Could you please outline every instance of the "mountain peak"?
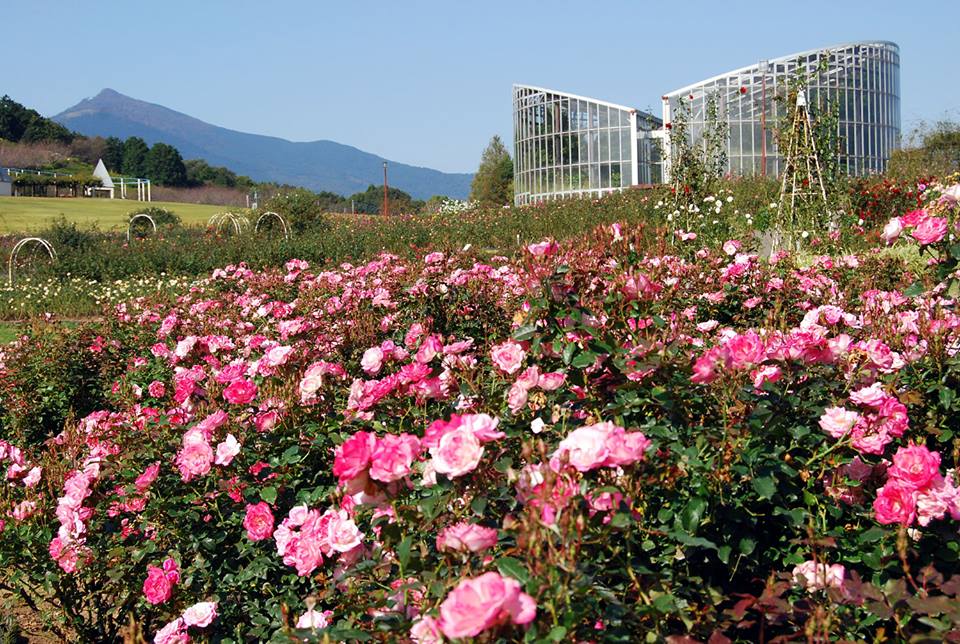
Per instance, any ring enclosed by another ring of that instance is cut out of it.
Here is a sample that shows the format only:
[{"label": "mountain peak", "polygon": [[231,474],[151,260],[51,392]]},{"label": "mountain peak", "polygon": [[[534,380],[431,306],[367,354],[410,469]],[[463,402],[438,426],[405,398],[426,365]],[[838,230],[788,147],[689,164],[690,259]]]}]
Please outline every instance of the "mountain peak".
[{"label": "mountain peak", "polygon": [[[162,142],[175,146],[186,159],[203,159],[213,165],[223,166],[259,181],[270,181],[347,195],[364,190],[369,185],[379,185],[382,181],[383,158],[340,143],[324,140],[303,143],[222,128],[169,108],[130,97],[110,88],[104,88],[95,97],[85,99],[52,118],[70,129],[89,136],[113,136],[123,139],[136,135],[151,145]],[[390,184],[421,200],[439,194],[462,199],[468,196],[472,175],[447,173],[390,161]]]}]

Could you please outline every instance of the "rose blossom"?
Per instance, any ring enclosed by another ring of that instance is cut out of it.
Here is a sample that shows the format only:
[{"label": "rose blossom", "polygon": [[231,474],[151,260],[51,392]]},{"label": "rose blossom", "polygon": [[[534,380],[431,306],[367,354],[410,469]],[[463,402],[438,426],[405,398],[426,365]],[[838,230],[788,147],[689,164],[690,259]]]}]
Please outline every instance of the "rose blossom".
[{"label": "rose blossom", "polygon": [[176,463],[181,473],[182,481],[189,482],[193,477],[206,475],[210,470],[214,457],[213,451],[202,432],[194,428],[185,433],[183,437],[183,446],[176,458]]},{"label": "rose blossom", "polygon": [[165,394],[165,383],[155,380],[148,385],[148,392],[151,397],[156,398],[162,398]]},{"label": "rose blossom", "polygon": [[381,369],[384,356],[383,350],[379,347],[373,347],[367,349],[364,353],[361,359],[361,367],[365,373],[372,375],[378,373]]},{"label": "rose blossom", "polygon": [[376,437],[371,433],[359,431],[341,444],[335,451],[333,470],[334,475],[342,482],[355,478],[366,471],[370,464],[371,455],[376,445]]},{"label": "rose blossom", "polygon": [[462,522],[445,528],[438,536],[436,542],[437,550],[469,551],[475,553],[488,549],[496,545],[498,536],[497,529],[484,527],[473,523]]},{"label": "rose blossom", "polygon": [[889,244],[896,240],[900,235],[904,228],[901,218],[897,217],[894,217],[885,225],[881,236],[886,243]]},{"label": "rose blossom", "polygon": [[946,218],[936,217],[927,217],[917,224],[911,234],[921,245],[927,245],[941,241],[945,237],[947,230],[947,222]]},{"label": "rose blossom", "polygon": [[883,487],[878,490],[873,505],[876,520],[882,524],[889,524],[898,523],[907,527],[914,521],[916,510],[916,502],[913,490],[895,479],[889,479]]},{"label": "rose blossom", "polygon": [[443,635],[436,620],[432,617],[428,616],[424,616],[415,622],[410,631],[410,639],[417,644],[443,644]]},{"label": "rose blossom", "polygon": [[223,394],[224,399],[231,404],[246,404],[251,402],[257,394],[258,388],[254,381],[242,378],[234,381],[224,389]]},{"label": "rose blossom", "polygon": [[473,470],[477,467],[484,450],[475,434],[467,428],[459,428],[443,435],[437,447],[430,449],[435,471],[446,475],[450,478],[456,478]]},{"label": "rose blossom", "polygon": [[185,644],[190,641],[186,630],[186,626],[182,618],[178,618],[168,623],[155,634],[154,639],[154,644]]},{"label": "rose blossom", "polygon": [[159,473],[160,466],[160,462],[155,462],[147,467],[144,471],[135,481],[135,486],[138,493],[144,493],[149,487],[156,479]]},{"label": "rose blossom", "polygon": [[809,590],[821,590],[829,587],[842,588],[846,569],[840,564],[827,565],[823,563],[818,563],[812,560],[808,560],[796,566],[792,573],[795,583]]},{"label": "rose blossom", "polygon": [[296,628],[301,629],[319,629],[326,628],[329,624],[329,619],[333,616],[333,612],[328,610],[322,612],[311,609],[309,609],[299,617],[296,623]]},{"label": "rose blossom", "polygon": [[148,566],[148,573],[142,588],[144,596],[149,603],[156,605],[164,603],[171,597],[173,585],[179,582],[179,573],[177,569],[175,561],[171,559],[167,559],[164,563],[162,568],[155,566]]},{"label": "rose blossom", "polygon": [[270,538],[273,533],[275,519],[269,505],[262,501],[256,504],[248,504],[246,507],[246,513],[243,524],[247,532],[248,538],[252,541],[258,541]]},{"label": "rose blossom", "polygon": [[344,553],[350,551],[361,544],[362,534],[356,525],[345,510],[328,511],[329,520],[326,525],[327,539],[330,549],[334,551]]},{"label": "rose blossom", "polygon": [[533,620],[536,614],[536,603],[534,599],[522,591],[519,583],[514,579],[502,576],[496,572],[489,572],[472,579],[464,579],[448,595],[441,605],[439,625],[440,629],[445,636],[451,638],[475,637],[486,630],[509,620],[518,625],[526,624]]},{"label": "rose blossom", "polygon": [[846,435],[850,432],[860,419],[860,415],[856,412],[847,410],[841,407],[828,407],[824,412],[819,421],[819,424],[822,430],[835,439],[839,439]]},{"label": "rose blossom", "polygon": [[932,452],[922,445],[911,444],[905,447],[900,447],[893,457],[893,465],[888,471],[888,476],[899,481],[904,485],[915,490],[918,490],[925,487],[938,476],[941,457],[938,452]]},{"label": "rose blossom", "polygon": [[412,464],[419,454],[420,450],[420,442],[418,438],[412,435],[404,433],[400,435],[388,434],[377,440],[370,457],[371,466],[369,472],[370,478],[387,483],[402,479],[412,471]]},{"label": "rose blossom", "polygon": [[241,446],[232,434],[227,434],[225,440],[218,445],[216,451],[215,464],[223,466],[227,466],[231,463],[235,456],[239,454]]},{"label": "rose blossom", "polygon": [[184,624],[188,626],[205,627],[210,625],[217,616],[217,602],[199,602],[185,610],[182,616]]},{"label": "rose blossom", "polygon": [[491,356],[494,363],[501,371],[511,375],[517,372],[520,368],[526,354],[521,345],[511,340],[509,340],[493,347],[491,351]]}]

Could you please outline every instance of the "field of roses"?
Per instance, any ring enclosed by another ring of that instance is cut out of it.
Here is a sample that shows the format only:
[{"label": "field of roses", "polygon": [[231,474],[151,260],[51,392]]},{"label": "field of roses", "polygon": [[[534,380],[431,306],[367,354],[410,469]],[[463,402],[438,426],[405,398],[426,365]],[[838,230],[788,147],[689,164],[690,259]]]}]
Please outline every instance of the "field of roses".
[{"label": "field of roses", "polygon": [[960,641],[960,484],[956,471],[960,448],[960,316],[955,309],[959,187],[925,186],[921,206],[881,224],[881,244],[917,247],[928,265],[918,271],[879,247],[855,254],[759,257],[748,238],[709,246],[692,233],[640,225],[606,225],[567,241],[542,240],[510,258],[435,251],[413,260],[383,253],[371,261],[317,268],[293,258],[279,271],[228,265],[195,282],[175,301],[144,297],[112,306],[105,322],[72,328],[42,327],[0,351],[0,587],[37,611],[52,633],[79,641],[236,642],[408,641],[743,642],[801,640]]}]

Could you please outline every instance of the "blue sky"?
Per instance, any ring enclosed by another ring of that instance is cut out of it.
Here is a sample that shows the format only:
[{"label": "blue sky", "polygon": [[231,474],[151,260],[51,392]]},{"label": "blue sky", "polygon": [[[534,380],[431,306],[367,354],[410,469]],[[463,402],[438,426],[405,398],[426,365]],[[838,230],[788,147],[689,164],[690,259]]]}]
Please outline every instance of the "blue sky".
[{"label": "blue sky", "polygon": [[807,49],[865,39],[893,40],[900,45],[903,128],[908,132],[919,120],[960,119],[960,2],[955,0],[873,1],[858,0],[629,2],[625,1],[431,1],[249,2],[245,1],[83,2],[7,2],[2,10],[4,64],[0,78],[0,91],[50,116],[107,86],[135,98],[158,103],[221,126],[300,141],[331,139],[399,161],[450,171],[472,171],[492,134],[511,140],[511,84],[518,82],[553,88],[647,109],[659,109],[660,94],[733,68]]}]

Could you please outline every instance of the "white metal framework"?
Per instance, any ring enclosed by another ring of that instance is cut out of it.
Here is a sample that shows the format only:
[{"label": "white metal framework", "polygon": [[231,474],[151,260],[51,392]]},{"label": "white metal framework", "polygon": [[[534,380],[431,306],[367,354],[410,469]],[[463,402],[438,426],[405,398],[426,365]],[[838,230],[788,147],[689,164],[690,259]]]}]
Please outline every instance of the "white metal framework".
[{"label": "white metal framework", "polygon": [[22,239],[16,243],[11,252],[8,262],[8,286],[12,286],[14,282],[14,268],[17,256],[27,245],[34,244],[46,252],[51,260],[55,261],[57,256],[56,252],[51,243],[42,238],[31,237]]},{"label": "white metal framework", "polygon": [[787,108],[776,96],[786,97],[787,83],[801,70],[810,74],[805,90],[808,103],[815,108],[836,105],[839,111],[840,167],[853,176],[883,172],[900,139],[900,58],[897,44],[887,41],[863,41],[803,52],[769,60],[728,72],[663,95],[663,119],[617,104],[533,86],[513,85],[515,203],[522,204],[573,196],[598,196],[634,185],[660,182],[668,179],[669,159],[660,160],[660,145],[680,97],[690,103],[690,134],[696,138],[703,129],[707,102],[712,94],[717,98],[719,115],[728,125],[728,172],[734,175],[765,175],[779,177],[784,165],[775,140],[775,130]]},{"label": "white metal framework", "polygon": [[585,196],[598,196],[630,186],[658,181],[658,148],[652,141],[661,123],[656,117],[629,107],[538,87],[514,85],[513,92],[514,113],[514,167],[515,203],[522,204],[557,198]]},{"label": "white metal framework", "polygon": [[802,52],[766,61],[725,73],[666,94],[662,97],[664,122],[668,124],[680,98],[690,102],[690,134],[696,139],[704,124],[706,102],[712,94],[718,100],[720,117],[725,119],[728,126],[728,171],[734,175],[760,175],[779,176],[784,168],[784,160],[777,147],[774,134],[775,128],[788,111],[785,101],[789,80],[804,71],[809,78],[805,88],[807,104],[817,110],[836,105],[839,111],[840,167],[853,176],[883,172],[892,152],[900,145],[900,98],[899,47],[890,41],[864,41]]},{"label": "white metal framework", "polygon": [[130,218],[128,223],[127,236],[127,242],[129,243],[131,240],[131,235],[132,229],[134,222],[140,219],[144,218],[149,221],[153,231],[156,234],[157,228],[156,224],[153,218],[149,215],[145,213],[139,213]]}]

